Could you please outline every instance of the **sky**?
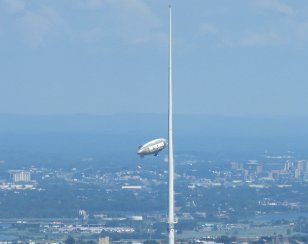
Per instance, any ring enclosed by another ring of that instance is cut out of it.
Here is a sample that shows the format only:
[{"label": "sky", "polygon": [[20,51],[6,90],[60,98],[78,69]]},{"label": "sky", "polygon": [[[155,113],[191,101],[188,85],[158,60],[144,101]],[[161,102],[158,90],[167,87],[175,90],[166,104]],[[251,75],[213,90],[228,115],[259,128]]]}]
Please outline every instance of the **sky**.
[{"label": "sky", "polygon": [[[33,114],[71,114],[82,113],[91,114],[140,113],[167,113],[168,39],[169,1],[159,0],[26,0],[0,0],[0,113]],[[193,114],[227,116],[308,117],[308,70],[307,66],[308,50],[308,0],[191,0],[171,0],[173,24],[173,60],[174,112],[178,114]]]}]

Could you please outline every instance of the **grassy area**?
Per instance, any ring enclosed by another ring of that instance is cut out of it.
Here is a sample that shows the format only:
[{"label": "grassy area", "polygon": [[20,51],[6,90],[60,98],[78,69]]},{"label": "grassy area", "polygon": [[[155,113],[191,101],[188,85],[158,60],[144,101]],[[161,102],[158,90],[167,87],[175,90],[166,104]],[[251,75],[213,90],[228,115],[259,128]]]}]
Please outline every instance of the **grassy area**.
[{"label": "grassy area", "polygon": [[36,229],[27,228],[23,229],[12,228],[9,228],[5,229],[0,229],[0,235],[7,236],[14,236],[20,240],[25,239],[38,240],[42,240],[46,239],[51,240],[66,240],[68,236],[72,236],[73,237],[77,240],[77,239],[90,240],[95,240],[98,238],[93,238],[93,234],[75,233],[64,234],[60,233],[54,233],[56,234],[48,233],[44,233],[40,232]]},{"label": "grassy area", "polygon": [[224,231],[199,231],[201,232],[193,231],[183,231],[183,233],[177,235],[177,238],[182,239],[199,238],[211,236],[212,237],[216,237],[225,235],[227,236],[248,237],[264,236],[283,235],[287,235],[288,233],[288,229],[291,229],[290,226],[263,226],[261,227],[252,227],[244,229],[235,229]]}]

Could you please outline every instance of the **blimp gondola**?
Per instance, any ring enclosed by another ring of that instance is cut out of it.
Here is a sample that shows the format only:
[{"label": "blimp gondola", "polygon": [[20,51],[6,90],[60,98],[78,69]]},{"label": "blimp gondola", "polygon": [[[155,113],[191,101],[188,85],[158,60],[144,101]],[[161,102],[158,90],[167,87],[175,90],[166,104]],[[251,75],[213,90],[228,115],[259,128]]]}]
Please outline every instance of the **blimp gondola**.
[{"label": "blimp gondola", "polygon": [[152,154],[155,156],[157,156],[159,152],[163,150],[167,145],[168,144],[166,139],[162,138],[158,138],[160,139],[155,139],[148,142],[138,147],[137,154],[144,158],[145,155],[149,155]]}]

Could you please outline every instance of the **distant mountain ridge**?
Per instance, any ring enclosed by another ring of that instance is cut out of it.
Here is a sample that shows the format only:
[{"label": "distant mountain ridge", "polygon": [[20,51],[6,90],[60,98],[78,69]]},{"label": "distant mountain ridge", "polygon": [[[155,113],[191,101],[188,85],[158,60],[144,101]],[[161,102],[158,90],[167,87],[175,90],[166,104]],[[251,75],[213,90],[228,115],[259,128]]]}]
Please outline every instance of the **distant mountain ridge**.
[{"label": "distant mountain ridge", "polygon": [[[160,114],[138,114],[127,114],[103,115],[20,115],[0,114],[0,159],[18,165],[31,164],[37,162],[55,166],[69,163],[73,165],[82,158],[94,157],[98,163],[105,162],[116,162],[120,164],[135,163],[139,158],[136,152],[138,146],[154,138],[163,137],[167,138],[167,116]],[[285,153],[289,151],[294,151],[298,157],[308,157],[307,149],[308,141],[308,119],[286,118],[254,118],[228,117],[193,115],[174,115],[174,146],[176,155],[191,155],[206,158],[220,158],[224,161],[234,159],[248,158],[263,155],[265,151],[277,153]],[[166,150],[161,153],[160,160],[163,160]],[[153,158],[145,158],[150,161]]]},{"label": "distant mountain ridge", "polygon": [[[153,132],[153,134],[164,134],[167,130],[167,115],[159,114],[123,113],[124,114],[104,115],[79,114],[67,115],[27,115],[5,114],[0,114],[0,133],[39,132],[91,132],[116,134],[127,133],[136,133]],[[193,115],[174,115],[174,128],[175,134],[215,134],[250,135],[270,134],[271,135],[308,135],[308,118],[273,118],[251,117],[231,117],[215,116]]]}]

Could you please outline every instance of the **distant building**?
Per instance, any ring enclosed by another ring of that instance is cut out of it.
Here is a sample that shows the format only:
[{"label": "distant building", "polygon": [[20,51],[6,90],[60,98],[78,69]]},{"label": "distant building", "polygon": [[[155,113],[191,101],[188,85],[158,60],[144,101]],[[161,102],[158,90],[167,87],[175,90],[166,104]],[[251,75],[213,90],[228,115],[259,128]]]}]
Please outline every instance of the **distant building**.
[{"label": "distant building", "polygon": [[131,219],[129,220],[138,221],[142,221],[143,220],[143,216],[131,216],[127,218]]},{"label": "distant building", "polygon": [[300,160],[299,162],[298,160],[297,167],[298,168],[300,172],[304,172],[305,168],[305,165],[306,161],[302,160]]},{"label": "distant building", "polygon": [[292,162],[288,160],[288,161],[285,162],[284,170],[287,172],[291,171],[293,167],[293,162]]},{"label": "distant building", "polygon": [[78,215],[79,213],[79,216],[85,220],[88,219],[89,215],[88,214],[85,210],[79,210]]},{"label": "distant building", "polygon": [[300,169],[296,168],[294,172],[294,178],[299,179],[301,175],[301,173]]},{"label": "distant building", "polygon": [[129,185],[125,185],[120,188],[125,189],[134,190],[138,190],[142,189],[142,186],[135,186]]},{"label": "distant building", "polygon": [[28,171],[24,171],[20,170],[22,171],[14,171],[10,172],[12,173],[12,179],[14,183],[19,182],[30,182],[31,180],[31,173]]},{"label": "distant building", "polygon": [[263,166],[260,164],[256,166],[256,172],[257,174],[261,174],[263,171]]},{"label": "distant building", "polygon": [[100,237],[98,241],[98,244],[110,244],[110,240],[108,236],[104,237]]},{"label": "distant building", "polygon": [[243,170],[243,164],[239,162],[231,162],[230,165],[231,165],[231,169],[234,170]]}]

